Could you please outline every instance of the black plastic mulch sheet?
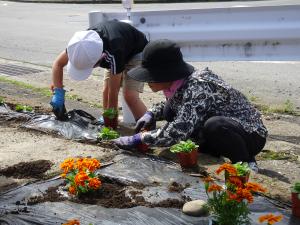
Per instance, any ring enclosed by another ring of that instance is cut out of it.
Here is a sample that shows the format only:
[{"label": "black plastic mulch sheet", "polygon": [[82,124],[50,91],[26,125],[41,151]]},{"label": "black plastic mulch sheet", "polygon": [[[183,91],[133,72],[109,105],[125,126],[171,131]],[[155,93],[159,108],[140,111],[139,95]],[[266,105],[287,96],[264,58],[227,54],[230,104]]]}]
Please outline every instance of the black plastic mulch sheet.
[{"label": "black plastic mulch sheet", "polygon": [[29,120],[28,122],[23,125],[26,128],[42,131],[48,133],[55,133],[64,137],[68,139],[72,139],[77,141],[92,142],[97,142],[97,134],[100,130],[102,126],[96,125],[96,119],[91,115],[84,111],[80,110],[72,110],[67,113],[68,120],[64,121],[55,120],[55,116],[47,115],[36,115]]},{"label": "black plastic mulch sheet", "polygon": [[[0,195],[0,224],[41,224],[45,225],[56,224],[60,224],[70,219],[79,219],[81,224],[118,225],[139,225],[143,224],[148,225],[173,225],[177,224],[184,225],[191,225],[195,224],[202,225],[206,225],[210,224],[210,217],[191,217],[182,213],[180,209],[170,208],[150,208],[141,206],[123,209],[106,208],[96,205],[78,204],[70,201],[56,202],[46,202],[28,206],[24,211],[23,201],[31,196],[39,195],[50,187],[57,186],[64,182],[60,179],[53,179],[42,182],[31,184],[11,190]],[[121,183],[127,184],[129,189],[131,183],[140,183],[145,185],[145,188],[141,190],[141,194],[148,202],[158,202],[169,198],[180,199],[183,195],[188,196],[192,199],[201,199],[206,200],[206,197],[202,182],[197,178],[189,176],[181,172],[178,167],[158,161],[147,158],[141,158],[125,155],[119,155],[114,159],[115,163],[96,172],[105,177],[116,180]],[[300,225],[300,220],[290,216],[290,210],[279,208],[268,200],[259,196],[255,196],[255,202],[250,206],[251,212],[252,224],[258,224],[257,220],[259,216],[268,213],[282,214],[285,218],[277,225]],[[167,193],[168,185],[172,182],[176,182],[182,185],[189,184],[182,192],[176,193]],[[19,200],[22,205],[15,205]]]}]

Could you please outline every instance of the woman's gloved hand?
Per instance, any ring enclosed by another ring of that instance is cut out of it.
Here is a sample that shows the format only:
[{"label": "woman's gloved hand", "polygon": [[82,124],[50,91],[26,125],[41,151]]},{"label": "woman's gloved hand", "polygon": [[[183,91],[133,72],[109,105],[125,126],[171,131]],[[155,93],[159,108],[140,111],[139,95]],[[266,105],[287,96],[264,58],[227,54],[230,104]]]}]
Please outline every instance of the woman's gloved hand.
[{"label": "woman's gloved hand", "polygon": [[149,130],[154,130],[156,127],[156,122],[154,118],[154,116],[152,112],[146,112],[137,122],[135,128],[135,133],[137,133],[144,130],[151,131]]},{"label": "woman's gloved hand", "polygon": [[138,144],[142,143],[141,138],[141,134],[139,133],[132,136],[128,136],[120,137],[112,141],[118,146],[118,147],[123,149],[130,150],[136,147],[137,147]]},{"label": "woman's gloved hand", "polygon": [[58,120],[66,120],[67,118],[65,104],[64,106],[65,98],[65,90],[62,88],[54,88],[53,90],[53,94],[52,99],[50,103],[53,109],[53,113],[54,113]]}]

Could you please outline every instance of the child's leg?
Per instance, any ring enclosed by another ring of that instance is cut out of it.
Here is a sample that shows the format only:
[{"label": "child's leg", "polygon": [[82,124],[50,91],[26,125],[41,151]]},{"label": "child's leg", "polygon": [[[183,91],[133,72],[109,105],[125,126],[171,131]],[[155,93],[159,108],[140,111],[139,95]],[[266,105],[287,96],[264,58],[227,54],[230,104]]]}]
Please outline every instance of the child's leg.
[{"label": "child's leg", "polygon": [[106,69],[104,69],[103,87],[102,94],[102,100],[103,110],[107,109],[108,107],[108,100],[109,86],[108,86],[109,84],[108,79],[109,81],[110,74],[110,70]]},{"label": "child's leg", "polygon": [[134,117],[136,121],[137,120],[144,115],[147,110],[147,109],[145,105],[141,99],[140,100],[139,93],[143,92],[144,83],[142,82],[136,81],[132,79],[127,75],[127,71],[128,71],[136,66],[140,64],[140,61],[131,61],[126,65],[126,69],[124,70],[123,77],[122,88],[123,86],[123,94],[124,98]]}]

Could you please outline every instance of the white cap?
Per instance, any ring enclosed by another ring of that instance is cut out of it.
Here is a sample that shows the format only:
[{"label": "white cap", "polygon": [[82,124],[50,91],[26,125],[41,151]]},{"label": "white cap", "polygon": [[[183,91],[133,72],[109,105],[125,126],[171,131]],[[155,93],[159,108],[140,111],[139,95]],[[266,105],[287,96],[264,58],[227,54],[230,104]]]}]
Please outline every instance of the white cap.
[{"label": "white cap", "polygon": [[96,31],[92,30],[86,31],[80,31],[75,33],[69,42],[67,48],[68,59],[69,59],[67,66],[67,72],[72,79],[77,80],[84,80],[88,78],[91,74],[94,66],[99,60],[102,54],[103,50],[103,44],[102,40]]}]

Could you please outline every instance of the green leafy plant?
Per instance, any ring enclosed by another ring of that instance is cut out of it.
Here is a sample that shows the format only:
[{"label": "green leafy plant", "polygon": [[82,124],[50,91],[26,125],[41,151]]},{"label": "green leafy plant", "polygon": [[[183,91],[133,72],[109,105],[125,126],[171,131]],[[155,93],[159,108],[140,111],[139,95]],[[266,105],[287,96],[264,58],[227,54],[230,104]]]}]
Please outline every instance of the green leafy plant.
[{"label": "green leafy plant", "polygon": [[240,176],[245,176],[250,173],[251,169],[249,168],[248,163],[243,162],[239,162],[232,165],[236,168],[237,172],[237,175]]},{"label": "green leafy plant", "polygon": [[118,132],[115,131],[107,127],[103,127],[100,132],[99,131],[98,137],[103,140],[109,140],[118,138],[119,136]]},{"label": "green leafy plant", "polygon": [[107,109],[103,112],[103,116],[109,118],[109,119],[113,119],[117,117],[118,115],[118,110],[117,110],[113,108],[109,108]]},{"label": "green leafy plant", "polygon": [[32,110],[32,107],[26,105],[22,105],[18,104],[17,106],[16,104],[15,110],[18,112],[32,112],[33,108]]},{"label": "green leafy plant", "polygon": [[173,153],[178,153],[183,152],[188,153],[193,151],[191,150],[193,150],[199,147],[199,146],[194,143],[193,141],[189,140],[185,141],[180,141],[179,143],[172,146],[171,145],[170,151]]},{"label": "green leafy plant", "polygon": [[0,96],[0,105],[3,105],[4,103],[4,98]]},{"label": "green leafy plant", "polygon": [[297,193],[298,193],[298,199],[300,199],[300,182],[296,182],[293,186],[292,188],[292,192]]}]

